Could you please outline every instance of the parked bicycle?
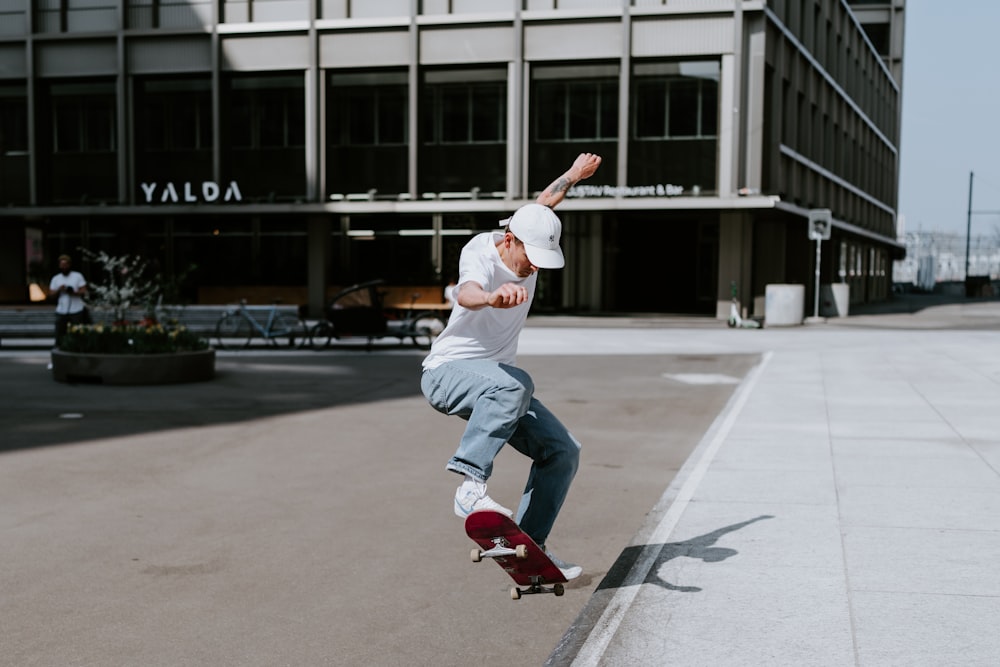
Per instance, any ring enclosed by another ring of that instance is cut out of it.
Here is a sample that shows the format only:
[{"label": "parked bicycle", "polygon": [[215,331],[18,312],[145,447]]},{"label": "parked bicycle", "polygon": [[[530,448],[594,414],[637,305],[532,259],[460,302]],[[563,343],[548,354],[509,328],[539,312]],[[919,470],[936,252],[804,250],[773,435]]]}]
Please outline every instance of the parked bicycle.
[{"label": "parked bicycle", "polygon": [[384,280],[374,280],[346,287],[335,295],[325,312],[326,318],[310,328],[310,345],[318,350],[328,347],[333,340],[354,337],[366,338],[369,350],[374,340],[388,337],[397,338],[402,343],[409,339],[416,346],[429,348],[434,339],[444,329],[445,321],[440,312],[430,309],[417,309],[416,302],[420,293],[412,294],[409,308],[386,308],[383,303],[383,294],[379,288],[384,284]]},{"label": "parked bicycle", "polygon": [[265,340],[272,345],[276,345],[279,338],[287,338],[290,346],[303,346],[309,341],[308,328],[299,317],[294,317],[283,311],[275,304],[268,306],[248,306],[245,300],[241,300],[239,304],[229,309],[221,315],[216,325],[216,337],[220,349],[232,349],[249,346],[255,336]]}]

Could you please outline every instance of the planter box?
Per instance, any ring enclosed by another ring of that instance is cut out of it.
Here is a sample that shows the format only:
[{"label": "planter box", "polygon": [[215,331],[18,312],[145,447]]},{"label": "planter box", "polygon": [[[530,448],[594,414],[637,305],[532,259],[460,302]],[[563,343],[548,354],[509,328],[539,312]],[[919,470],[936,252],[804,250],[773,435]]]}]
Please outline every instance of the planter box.
[{"label": "planter box", "polygon": [[214,377],[215,349],[209,349],[201,351],[143,355],[86,354],[66,352],[55,350],[51,353],[53,377],[57,382],[120,385],[150,385],[197,382],[210,380]]},{"label": "planter box", "polygon": [[765,286],[765,323],[766,327],[783,326],[797,326],[802,324],[804,315],[804,302],[805,286],[801,284],[770,284]]}]

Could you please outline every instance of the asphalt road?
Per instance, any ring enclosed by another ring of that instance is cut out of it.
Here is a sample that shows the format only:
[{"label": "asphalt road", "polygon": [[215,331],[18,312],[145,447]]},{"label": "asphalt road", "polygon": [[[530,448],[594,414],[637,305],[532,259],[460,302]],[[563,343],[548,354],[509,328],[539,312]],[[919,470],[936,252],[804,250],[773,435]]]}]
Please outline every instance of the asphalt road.
[{"label": "asphalt road", "polygon": [[[57,384],[49,378],[45,351],[0,352],[0,629],[0,664],[20,667],[62,665],[458,665],[495,660],[530,665],[544,662],[757,357],[753,355],[521,357],[521,364],[534,376],[537,396],[561,418],[584,445],[581,469],[549,543],[557,554],[586,568],[562,598],[540,595],[515,602],[508,598],[509,579],[496,565],[469,560],[472,545],[450,507],[457,477],[443,470],[464,425],[432,410],[419,393],[419,350],[220,353],[215,381],[194,385],[131,388]],[[526,459],[509,449],[498,458],[490,494],[506,506],[516,506],[528,467]]]}]

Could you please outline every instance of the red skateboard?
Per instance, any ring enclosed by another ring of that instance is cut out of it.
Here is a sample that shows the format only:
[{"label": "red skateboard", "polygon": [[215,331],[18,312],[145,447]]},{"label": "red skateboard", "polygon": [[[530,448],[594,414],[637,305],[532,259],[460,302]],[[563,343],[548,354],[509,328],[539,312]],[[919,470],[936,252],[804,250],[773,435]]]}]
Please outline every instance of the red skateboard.
[{"label": "red skateboard", "polygon": [[553,593],[558,597],[564,594],[565,577],[538,545],[509,518],[504,514],[490,510],[473,511],[466,519],[465,524],[467,535],[478,544],[479,548],[473,549],[471,555],[473,562],[479,562],[484,558],[492,558],[508,573],[517,585],[510,590],[512,599],[517,600],[526,594]]}]

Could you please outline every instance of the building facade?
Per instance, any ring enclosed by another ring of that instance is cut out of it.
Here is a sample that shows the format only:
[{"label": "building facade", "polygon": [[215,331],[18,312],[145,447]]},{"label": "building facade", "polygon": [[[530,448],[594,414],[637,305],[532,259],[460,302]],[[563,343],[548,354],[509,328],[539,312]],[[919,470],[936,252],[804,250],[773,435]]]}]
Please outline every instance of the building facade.
[{"label": "building facade", "polygon": [[397,285],[445,285],[453,275],[461,247],[473,233],[493,228],[563,172],[580,151],[603,155],[603,167],[561,204],[567,269],[542,273],[537,308],[568,312],[669,312],[727,316],[733,287],[749,307],[771,282],[813,285],[816,250],[806,231],[810,209],[830,209],[833,236],[821,245],[821,282],[849,282],[852,302],[876,301],[889,295],[892,260],[905,252],[896,239],[903,0],[881,3],[809,0],[3,0],[0,9],[0,301],[26,302],[30,281],[46,282],[60,252],[139,253],[168,276],[184,275],[183,298],[203,302],[281,288],[318,311],[333,288],[376,277]]}]

